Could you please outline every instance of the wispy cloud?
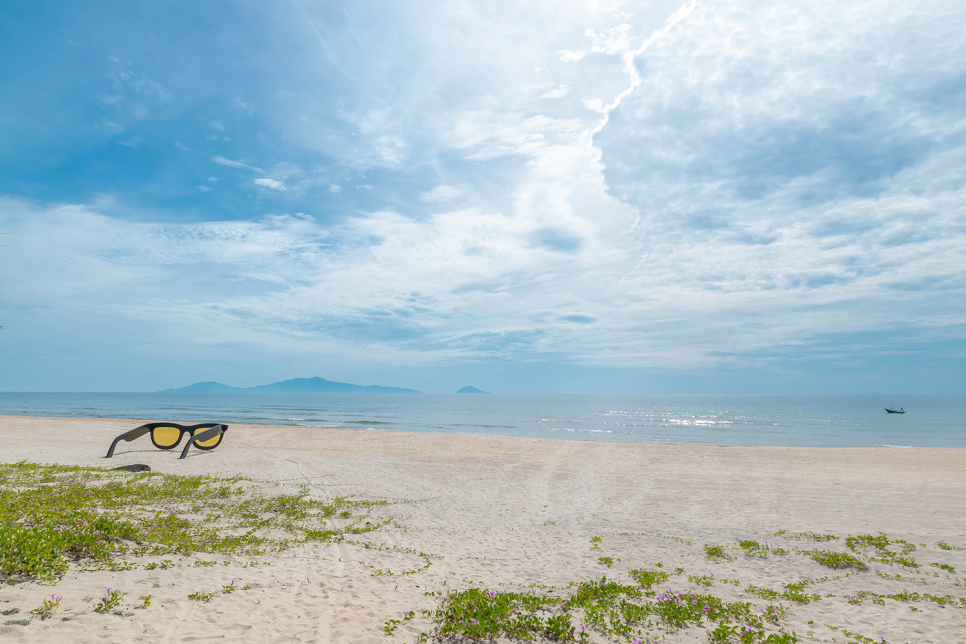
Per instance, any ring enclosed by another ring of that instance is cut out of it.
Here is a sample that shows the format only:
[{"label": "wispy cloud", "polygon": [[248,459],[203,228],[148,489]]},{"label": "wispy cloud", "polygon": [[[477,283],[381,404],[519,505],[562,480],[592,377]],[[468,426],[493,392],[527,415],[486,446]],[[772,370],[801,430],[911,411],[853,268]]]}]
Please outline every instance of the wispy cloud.
[{"label": "wispy cloud", "polygon": [[217,164],[234,168],[250,170],[259,173],[264,173],[264,170],[260,168],[252,166],[242,162],[229,159],[219,155],[211,157],[211,161]]},{"label": "wispy cloud", "polygon": [[279,181],[268,178],[259,178],[254,180],[255,184],[275,190],[281,191],[285,191],[287,189],[285,185]]},{"label": "wispy cloud", "polygon": [[439,185],[429,191],[425,192],[420,195],[422,201],[430,203],[448,203],[461,197],[465,194],[465,190],[455,186],[449,185]]}]

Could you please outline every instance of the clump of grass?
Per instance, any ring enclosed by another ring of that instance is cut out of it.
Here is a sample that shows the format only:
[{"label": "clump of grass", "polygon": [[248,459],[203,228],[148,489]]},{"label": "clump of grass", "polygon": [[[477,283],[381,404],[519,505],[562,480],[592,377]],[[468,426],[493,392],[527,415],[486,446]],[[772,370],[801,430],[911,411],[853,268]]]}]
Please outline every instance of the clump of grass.
[{"label": "clump of grass", "polygon": [[[861,548],[874,548],[876,553],[868,558],[872,561],[894,565],[898,565],[915,569],[920,567],[913,557],[906,556],[917,549],[915,545],[903,539],[889,539],[887,534],[880,532],[877,536],[869,535],[850,536],[846,538],[846,545],[852,552],[859,553]],[[899,546],[898,551],[890,550],[890,546]]]},{"label": "clump of grass", "polygon": [[48,619],[57,609],[61,603],[62,597],[53,595],[48,599],[44,600],[42,606],[32,611],[37,614],[42,621]]},{"label": "clump of grass", "polygon": [[937,545],[938,548],[945,550],[952,551],[954,550],[959,551],[966,550],[966,548],[959,547],[953,546],[947,543],[942,539]]},{"label": "clump of grass", "polygon": [[728,561],[733,560],[733,557],[726,551],[724,547],[717,544],[705,544],[704,549],[706,558],[716,561],[719,560],[724,560]]},{"label": "clump of grass", "polygon": [[775,533],[775,536],[780,536],[785,539],[804,540],[826,541],[830,541],[838,539],[835,535],[827,534],[821,534],[809,531],[804,532],[790,533],[784,530],[782,530]]},{"label": "clump of grass", "polygon": [[[462,639],[477,641],[505,638],[526,641],[542,638],[558,641],[589,641],[594,633],[604,637],[639,642],[645,637],[642,630],[659,628],[669,632],[685,627],[705,624],[718,626],[711,641],[726,642],[735,634],[739,642],[791,643],[797,641],[794,635],[783,632],[765,634],[766,623],[776,624],[786,616],[783,606],[770,605],[756,613],[747,602],[726,602],[712,595],[666,591],[659,596],[642,592],[641,588],[603,579],[570,584],[571,592],[564,600],[532,593],[504,593],[476,588],[453,592],[441,597],[440,606],[434,611],[422,611],[434,624],[433,630],[420,634],[418,641]],[[389,620],[384,628],[387,635],[395,630],[400,620]],[[640,578],[640,571],[633,571],[631,577]]]},{"label": "clump of grass", "polygon": [[807,604],[813,601],[821,601],[821,596],[814,594],[809,594],[805,592],[805,588],[817,580],[805,580],[795,583],[785,584],[782,590],[778,591],[759,587],[753,585],[749,585],[745,588],[745,592],[752,594],[764,599],[771,601],[781,600],[793,602],[799,604]]},{"label": "clump of grass", "polygon": [[209,602],[214,597],[213,593],[201,590],[203,591],[197,591],[188,595],[188,598],[196,601],[205,602]]},{"label": "clump of grass", "polygon": [[19,620],[8,620],[4,622],[4,625],[15,625],[26,626],[30,624],[30,619],[21,619]]},{"label": "clump of grass", "polygon": [[597,559],[601,563],[605,565],[609,568],[612,568],[614,563],[614,559],[610,557],[601,557]]},{"label": "clump of grass", "polygon": [[738,546],[744,551],[746,555],[751,556],[766,558],[772,555],[781,556],[786,556],[788,551],[781,548],[771,548],[767,542],[763,544],[753,540],[742,540],[738,539]]},{"label": "clump of grass", "polygon": [[932,563],[931,566],[939,568],[947,571],[951,573],[955,573],[955,569],[951,565],[945,564],[936,563]]},{"label": "clump of grass", "polygon": [[812,551],[806,554],[821,565],[831,568],[851,568],[862,571],[867,570],[868,566],[860,559],[848,553],[833,551]]},{"label": "clump of grass", "polygon": [[671,574],[666,572],[657,570],[651,571],[642,569],[632,570],[628,573],[637,583],[649,589],[653,585],[659,584],[671,577]]},{"label": "clump of grass", "polygon": [[[23,462],[15,464],[0,464],[0,574],[15,581],[34,577],[53,582],[67,571],[71,561],[118,565],[115,558],[124,554],[149,555],[204,553],[260,554],[269,549],[279,551],[306,540],[342,539],[346,534],[359,534],[381,527],[381,522],[363,522],[372,506],[384,504],[340,497],[328,500],[309,499],[307,488],[295,494],[269,496],[252,486],[243,486],[244,479],[120,472],[93,468],[39,465]],[[349,523],[342,525],[325,525],[336,516]],[[197,565],[212,565],[217,562],[196,561]]]},{"label": "clump of grass", "polygon": [[118,607],[122,599],[127,593],[123,593],[118,590],[113,590],[110,588],[106,588],[105,594],[94,608],[95,612],[102,613],[107,613],[112,611]]},{"label": "clump of grass", "polygon": [[465,591],[449,593],[433,616],[437,624],[435,635],[441,638],[461,635],[474,640],[491,639],[499,636],[532,641],[535,634],[544,631],[547,622],[536,615],[536,610],[546,604],[559,603],[559,600],[544,599],[530,594],[512,593],[500,593],[477,588],[471,588]]}]

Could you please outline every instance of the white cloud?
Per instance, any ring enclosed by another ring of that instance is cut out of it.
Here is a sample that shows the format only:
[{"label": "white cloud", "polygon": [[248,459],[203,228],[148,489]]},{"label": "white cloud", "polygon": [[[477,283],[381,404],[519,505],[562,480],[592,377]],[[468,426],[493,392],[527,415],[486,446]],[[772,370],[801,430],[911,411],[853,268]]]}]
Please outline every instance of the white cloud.
[{"label": "white cloud", "polygon": [[268,178],[259,178],[254,180],[255,184],[275,190],[281,191],[285,191],[287,189],[285,185],[278,181]]},{"label": "white cloud", "polygon": [[242,110],[247,112],[249,116],[253,115],[254,111],[252,107],[246,102],[236,93],[233,99],[233,105],[238,108]]},{"label": "white cloud", "polygon": [[209,192],[213,189],[207,186],[200,185],[195,187],[199,190],[203,192]]},{"label": "white cloud", "polygon": [[217,164],[232,168],[245,169],[260,173],[264,173],[264,171],[260,168],[249,165],[242,162],[229,159],[219,155],[211,157],[211,161]]},{"label": "white cloud", "polygon": [[439,185],[429,191],[425,192],[420,195],[421,200],[425,202],[438,204],[452,202],[465,194],[465,190],[455,186],[449,185]]},{"label": "white cloud", "polygon": [[560,86],[555,89],[546,92],[542,94],[541,98],[557,99],[562,98],[567,95],[572,88],[569,86],[561,84]]},{"label": "white cloud", "polygon": [[338,184],[330,184],[329,191],[329,192],[334,194],[338,194],[342,192],[342,186]]}]

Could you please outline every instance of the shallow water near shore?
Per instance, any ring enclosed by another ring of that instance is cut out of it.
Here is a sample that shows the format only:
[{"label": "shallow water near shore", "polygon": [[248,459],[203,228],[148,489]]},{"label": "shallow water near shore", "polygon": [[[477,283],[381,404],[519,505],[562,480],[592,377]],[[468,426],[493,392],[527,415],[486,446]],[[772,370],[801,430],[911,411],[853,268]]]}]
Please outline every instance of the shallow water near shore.
[{"label": "shallow water near shore", "polygon": [[[592,395],[325,394],[173,394],[151,393],[0,393],[0,414],[9,415],[210,421],[314,427],[343,427],[398,431],[487,434],[541,438],[565,438],[632,442],[831,447],[966,447],[966,396],[886,396]],[[885,406],[905,407],[907,414],[886,414]]]}]

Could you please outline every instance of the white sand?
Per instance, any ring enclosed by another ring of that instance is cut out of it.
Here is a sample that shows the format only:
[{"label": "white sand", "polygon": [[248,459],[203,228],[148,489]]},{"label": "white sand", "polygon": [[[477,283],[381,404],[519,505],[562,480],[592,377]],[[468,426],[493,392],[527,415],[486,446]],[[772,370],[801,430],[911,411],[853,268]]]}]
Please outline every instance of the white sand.
[{"label": "white sand", "polygon": [[[891,594],[904,590],[966,598],[966,552],[936,549],[939,540],[966,547],[966,449],[823,449],[666,445],[242,425],[232,425],[222,446],[178,461],[178,453],[155,451],[147,437],[120,445],[112,461],[102,459],[112,438],[141,421],[0,417],[0,460],[102,466],[144,463],[163,473],[232,475],[307,483],[315,495],[420,501],[376,509],[378,514],[395,516],[397,525],[364,535],[369,542],[429,553],[434,565],[413,575],[399,574],[424,565],[417,555],[344,544],[319,544],[264,557],[213,557],[230,563],[209,567],[191,566],[192,558],[170,557],[183,565],[166,571],[70,572],[54,587],[41,581],[0,587],[0,609],[20,608],[22,618],[53,592],[65,598],[56,618],[23,626],[0,626],[0,641],[9,642],[183,642],[221,640],[255,642],[410,642],[430,625],[420,617],[386,636],[382,625],[405,611],[436,608],[436,600],[424,592],[466,588],[471,581],[493,588],[535,583],[559,585],[606,576],[629,583],[626,571],[663,561],[665,571],[680,566],[688,571],[661,587],[709,591],[687,581],[687,575],[711,575],[777,590],[781,583],[839,575],[803,556],[761,559],[738,555],[733,562],[715,563],[704,558],[703,544],[735,544],[736,538],[764,540],[789,548],[817,545],[774,537],[777,530],[829,532],[840,536],[882,532],[926,546],[912,554],[922,566],[918,572],[882,564],[879,569],[905,578],[888,580],[870,571],[819,584],[817,592],[837,595],[805,606],[791,606],[783,628],[796,631],[800,641],[852,641],[826,624],[892,643],[966,642],[966,608],[893,601],[850,605],[843,596],[862,590]],[[141,594],[153,594],[152,606],[129,617],[93,614],[88,596],[99,597],[107,586],[125,591],[128,610]],[[254,588],[200,603],[186,599],[189,592],[218,589],[233,578]],[[712,590],[724,598],[767,604],[732,585],[718,584]],[[668,642],[707,642],[704,628],[690,628],[667,637]],[[603,555],[620,559],[610,570],[596,560]],[[590,550],[592,536],[603,535],[599,552]],[[954,566],[954,575],[929,565],[937,562]],[[394,575],[373,576],[375,569],[392,570]]]}]

